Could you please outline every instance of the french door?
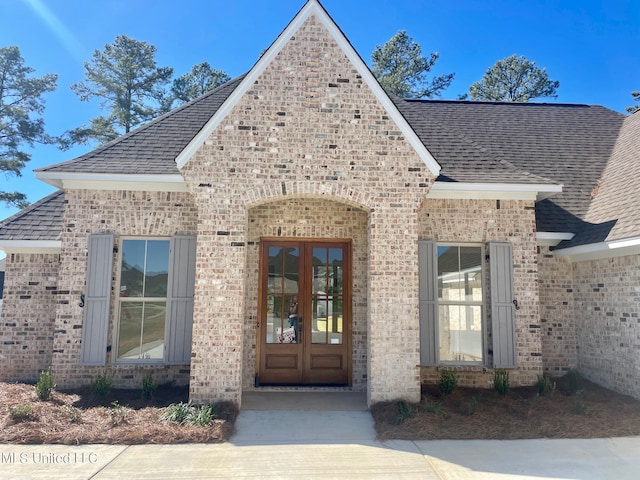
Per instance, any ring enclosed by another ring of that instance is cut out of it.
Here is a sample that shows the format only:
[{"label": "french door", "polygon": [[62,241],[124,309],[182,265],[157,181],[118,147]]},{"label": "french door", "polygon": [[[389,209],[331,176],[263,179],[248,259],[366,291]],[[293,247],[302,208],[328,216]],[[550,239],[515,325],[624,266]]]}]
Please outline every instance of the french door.
[{"label": "french door", "polygon": [[351,379],[351,241],[309,240],[273,240],[261,241],[258,337],[258,377],[255,382],[260,385],[350,385]]}]

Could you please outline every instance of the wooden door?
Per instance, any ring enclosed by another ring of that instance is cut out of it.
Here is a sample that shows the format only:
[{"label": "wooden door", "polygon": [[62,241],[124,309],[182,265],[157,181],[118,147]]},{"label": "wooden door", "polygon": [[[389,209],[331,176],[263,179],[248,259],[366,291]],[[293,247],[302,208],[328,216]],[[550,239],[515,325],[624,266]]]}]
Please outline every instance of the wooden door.
[{"label": "wooden door", "polygon": [[277,240],[261,241],[258,346],[258,385],[349,385],[351,380],[351,245],[349,241],[317,240]]}]

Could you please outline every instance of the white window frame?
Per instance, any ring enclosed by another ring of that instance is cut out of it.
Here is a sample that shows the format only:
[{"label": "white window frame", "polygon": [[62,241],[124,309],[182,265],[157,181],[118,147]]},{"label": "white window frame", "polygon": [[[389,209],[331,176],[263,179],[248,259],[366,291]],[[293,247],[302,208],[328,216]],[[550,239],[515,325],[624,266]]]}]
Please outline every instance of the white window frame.
[{"label": "white window frame", "polygon": [[[167,363],[166,359],[167,355],[166,336],[168,326],[165,315],[165,321],[164,330],[165,334],[162,358],[148,359],[141,358],[137,359],[119,359],[118,355],[120,335],[120,316],[122,303],[127,303],[144,301],[145,302],[164,301],[167,309],[169,302],[169,293],[168,289],[166,297],[123,297],[127,299],[125,301],[120,295],[120,291],[122,275],[122,267],[123,243],[128,240],[147,241],[167,241],[171,247],[171,237],[141,236],[121,236],[118,240],[117,271],[117,275],[115,292],[116,300],[114,303],[114,323],[112,344],[114,347],[111,352],[112,357],[111,359],[112,363],[122,365],[137,365],[141,364],[152,365],[163,365]],[[171,257],[171,251],[169,247],[168,263]]]},{"label": "white window frame", "polygon": [[[438,324],[440,323],[439,312],[440,305],[481,306],[481,339],[482,343],[481,347],[482,357],[481,361],[442,361],[440,358],[440,328],[438,327],[438,336],[436,346],[437,364],[444,366],[486,366],[488,357],[487,352],[488,332],[487,317],[488,319],[487,310],[489,302],[487,297],[488,291],[486,264],[486,247],[484,243],[444,242],[436,242],[436,260],[438,260],[437,250],[441,247],[476,247],[480,248],[480,258],[481,260],[480,277],[482,288],[482,298],[481,302],[464,300],[458,301],[441,301],[438,294],[436,300],[437,304],[436,308],[437,320]],[[435,280],[437,289],[438,277],[438,265],[435,266]]]}]

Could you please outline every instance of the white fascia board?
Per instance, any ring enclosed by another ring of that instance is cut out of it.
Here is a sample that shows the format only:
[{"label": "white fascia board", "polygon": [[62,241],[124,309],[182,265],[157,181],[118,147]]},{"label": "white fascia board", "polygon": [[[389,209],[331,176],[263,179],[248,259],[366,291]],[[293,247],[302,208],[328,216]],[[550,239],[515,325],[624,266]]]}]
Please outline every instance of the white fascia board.
[{"label": "white fascia board", "polygon": [[554,255],[558,257],[568,257],[573,262],[589,260],[593,260],[631,255],[636,255],[640,254],[640,236],[631,238],[606,242],[602,242],[557,250],[554,250]]},{"label": "white fascia board", "polygon": [[266,52],[262,56],[238,86],[202,129],[176,158],[177,168],[182,169],[206,140],[220,124],[255,82],[277,55],[311,15],[316,15],[319,21],[324,25],[392,119],[434,176],[438,177],[441,167],[425,146],[380,85],[362,59],[318,1],[309,0]]},{"label": "white fascia board", "polygon": [[184,192],[188,191],[185,182],[181,175],[145,175],[137,174],[133,175],[127,174],[102,174],[59,172],[36,172],[35,177],[60,189],[118,190]]},{"label": "white fascia board", "polygon": [[428,198],[453,199],[494,199],[517,200],[531,200],[538,201],[548,197],[550,194],[561,193],[564,185],[524,184],[473,183],[459,182],[435,182],[427,195]]},{"label": "white fascia board", "polygon": [[56,254],[61,252],[61,241],[57,240],[0,240],[0,249],[8,254],[13,253],[43,253]]},{"label": "white fascia board", "polygon": [[564,232],[537,232],[536,237],[538,246],[544,246],[548,247],[557,246],[560,242],[570,240],[576,235],[574,233]]}]

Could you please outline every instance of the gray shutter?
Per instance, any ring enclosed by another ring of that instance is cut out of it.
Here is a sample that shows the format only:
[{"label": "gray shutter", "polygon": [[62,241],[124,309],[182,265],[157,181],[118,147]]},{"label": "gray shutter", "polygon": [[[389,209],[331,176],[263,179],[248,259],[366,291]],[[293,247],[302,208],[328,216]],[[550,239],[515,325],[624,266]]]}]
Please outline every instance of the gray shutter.
[{"label": "gray shutter", "polygon": [[512,247],[510,243],[501,243],[493,242],[489,244],[490,252],[491,299],[493,354],[495,368],[516,368],[515,318],[514,309],[513,276],[512,269],[513,265],[512,254]]},{"label": "gray shutter", "polygon": [[432,241],[423,240],[418,242],[419,276],[419,300],[420,322],[420,364],[424,366],[430,366],[437,365],[438,359],[437,350],[438,352],[438,306],[437,301],[438,297],[437,286],[437,250],[436,243]]},{"label": "gray shutter", "polygon": [[165,342],[167,355],[166,362],[172,364],[189,364],[191,353],[196,261],[196,236],[174,236],[171,241],[171,250],[169,268],[169,275],[167,309],[167,325]]},{"label": "gray shutter", "polygon": [[85,365],[106,365],[107,352],[109,317],[111,293],[114,234],[91,234],[88,238],[88,255],[84,304],[84,313],[82,335],[81,363]]}]

